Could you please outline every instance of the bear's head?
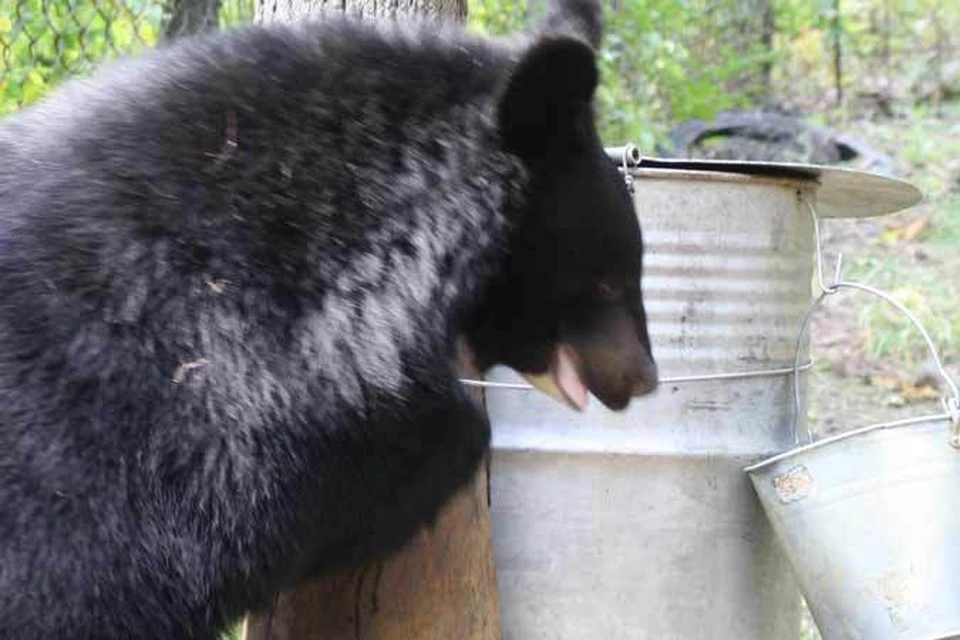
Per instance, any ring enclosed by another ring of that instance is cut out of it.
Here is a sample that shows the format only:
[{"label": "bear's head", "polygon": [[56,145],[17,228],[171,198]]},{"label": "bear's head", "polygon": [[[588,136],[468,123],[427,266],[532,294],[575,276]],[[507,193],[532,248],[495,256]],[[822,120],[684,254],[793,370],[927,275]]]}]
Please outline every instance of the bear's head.
[{"label": "bear's head", "polygon": [[638,220],[624,179],[601,145],[596,128],[592,100],[599,79],[594,50],[600,35],[599,16],[589,12],[597,5],[587,1],[570,0],[557,3],[575,11],[547,20],[547,28],[521,56],[499,99],[497,115],[502,145],[521,160],[530,176],[522,214],[509,244],[505,266],[486,291],[468,338],[481,368],[502,363],[520,372],[532,385],[579,411],[586,406],[589,391],[611,410],[625,409],[632,397],[649,393],[657,386],[657,369],[652,356],[640,286],[643,246]]}]

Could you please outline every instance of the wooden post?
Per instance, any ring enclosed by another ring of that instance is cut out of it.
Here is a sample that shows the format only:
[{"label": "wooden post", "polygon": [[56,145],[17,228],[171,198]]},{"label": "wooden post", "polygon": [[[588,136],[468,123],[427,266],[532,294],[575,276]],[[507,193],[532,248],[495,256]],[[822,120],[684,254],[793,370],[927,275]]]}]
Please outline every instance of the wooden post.
[{"label": "wooden post", "polygon": [[[246,619],[243,640],[500,640],[500,624],[489,522],[487,469],[483,466],[472,483],[449,503],[432,529],[421,531],[403,551],[389,561],[334,575],[280,595],[271,611]],[[460,370],[466,375],[478,375],[462,356]],[[482,393],[478,390],[478,402],[482,403]]]},{"label": "wooden post", "polygon": [[312,583],[280,596],[273,610],[247,619],[245,640],[500,640],[499,621],[489,532],[485,473],[480,473],[472,485],[450,502],[433,531],[422,531],[398,556],[387,562],[340,574]]},{"label": "wooden post", "polygon": [[[500,625],[489,523],[487,469],[482,467],[476,478],[447,505],[433,528],[421,531],[404,550],[387,562],[328,577],[279,596],[271,611],[244,620],[244,640],[500,640]],[[416,15],[462,21],[466,18],[468,0],[257,0],[256,15],[257,22],[292,21],[309,14],[343,11],[368,19],[387,19],[401,15]],[[460,370],[467,375],[478,376],[465,350],[461,350]],[[477,391],[478,403],[483,404],[482,392]]]}]

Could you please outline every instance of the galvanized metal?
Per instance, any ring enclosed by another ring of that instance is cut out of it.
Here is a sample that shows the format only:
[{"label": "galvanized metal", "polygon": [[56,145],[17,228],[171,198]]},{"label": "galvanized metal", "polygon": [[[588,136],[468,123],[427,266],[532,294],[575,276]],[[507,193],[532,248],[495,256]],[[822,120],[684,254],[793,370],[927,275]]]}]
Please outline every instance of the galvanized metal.
[{"label": "galvanized metal", "polygon": [[621,146],[604,148],[606,155],[619,166],[629,168],[636,167],[642,157],[638,148],[631,144]]},{"label": "galvanized metal", "polygon": [[[682,384],[693,382],[761,377],[775,377],[791,375],[795,372],[803,372],[811,369],[814,365],[813,359],[791,367],[785,367],[774,369],[726,372],[700,375],[674,376],[658,376],[659,384]],[[515,383],[495,382],[470,378],[461,378],[458,380],[466,386],[485,388],[508,389],[523,391],[538,391],[535,387],[528,383]]]},{"label": "galvanized metal", "polygon": [[655,158],[642,157],[629,165],[652,169],[668,169],[682,171],[695,171],[718,172],[747,176],[751,175],[816,181],[819,185],[817,195],[819,216],[832,218],[855,218],[885,215],[900,211],[921,202],[922,194],[916,186],[908,182],[887,176],[839,167],[794,163],[717,160]]},{"label": "galvanized metal", "polygon": [[[922,336],[943,382],[943,413],[865,427],[780,454],[747,468],[760,500],[792,564],[810,608],[825,640],[943,640],[960,637],[960,507],[955,498],[960,487],[960,451],[955,440],[960,419],[960,391],[943,367],[932,338],[911,311],[887,293],[867,285],[843,280],[839,258],[832,283],[825,284],[815,207],[809,205],[816,241],[817,280],[821,293],[802,321],[798,345],[802,344],[811,315],[825,299],[846,289],[878,296],[906,316]],[[802,416],[799,389],[795,389],[797,421]]]},{"label": "galvanized metal", "polygon": [[[497,388],[487,390],[487,404],[493,425],[492,502],[491,511],[504,640],[690,640],[797,640],[800,594],[742,467],[793,445],[791,376],[765,376],[698,380],[664,385],[620,415],[594,404],[583,414],[576,414],[537,394]],[[647,245],[643,287],[655,354],[663,377],[708,376],[732,371],[775,370],[793,366],[796,334],[811,297],[812,223],[798,197],[802,193],[815,198],[813,181],[703,172],[640,169],[633,171],[636,205]],[[502,368],[488,376],[493,382],[518,383],[517,375]]]},{"label": "galvanized metal", "polygon": [[950,445],[950,420],[945,417],[912,424],[877,425],[814,443],[749,468],[750,477],[802,587],[824,640],[943,640],[960,637],[960,502],[957,497],[960,486],[960,452]]}]

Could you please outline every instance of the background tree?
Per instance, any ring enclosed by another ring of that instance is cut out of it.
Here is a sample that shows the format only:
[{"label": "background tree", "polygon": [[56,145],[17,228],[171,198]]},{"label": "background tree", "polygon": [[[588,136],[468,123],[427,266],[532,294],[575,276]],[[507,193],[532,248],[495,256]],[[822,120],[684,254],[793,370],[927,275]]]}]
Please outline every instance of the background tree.
[{"label": "background tree", "polygon": [[164,39],[172,40],[178,37],[216,30],[219,26],[220,20],[221,0],[170,0],[165,8],[168,15],[164,29]]},{"label": "background tree", "polygon": [[306,16],[330,13],[345,13],[371,19],[393,18],[406,16],[429,17],[440,19],[463,21],[467,15],[467,0],[257,0],[256,11],[256,20],[262,22],[295,20]]}]

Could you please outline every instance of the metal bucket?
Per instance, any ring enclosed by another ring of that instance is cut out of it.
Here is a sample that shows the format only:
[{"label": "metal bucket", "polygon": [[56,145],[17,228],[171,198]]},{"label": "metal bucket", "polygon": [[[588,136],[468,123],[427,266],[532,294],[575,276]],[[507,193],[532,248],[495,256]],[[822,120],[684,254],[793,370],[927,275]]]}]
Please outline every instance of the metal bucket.
[{"label": "metal bucket", "polygon": [[960,636],[960,453],[949,444],[950,421],[944,418],[897,425],[878,425],[815,443],[748,468],[756,490],[794,570],[824,640],[943,640]]},{"label": "metal bucket", "polygon": [[[817,181],[714,172],[640,169],[632,171],[635,201],[647,245],[643,287],[654,351],[663,379],[660,389],[622,414],[607,412],[594,402],[584,415],[571,412],[536,393],[488,389],[487,404],[493,427],[491,518],[504,640],[797,640],[800,598],[787,563],[742,470],[746,464],[793,446],[791,374],[798,326],[809,305],[812,245],[811,220],[797,197],[814,198]],[[520,379],[503,369],[492,372],[488,380],[510,383]]]},{"label": "metal bucket", "polygon": [[746,469],[792,567],[824,640],[943,640],[960,637],[960,432],[958,428],[959,401],[957,387],[944,371],[930,338],[909,311],[883,293],[858,283],[840,282],[825,288],[820,300],[842,288],[860,289],[878,295],[901,309],[922,333],[945,383],[944,413],[867,427],[816,442],[765,460]]}]

